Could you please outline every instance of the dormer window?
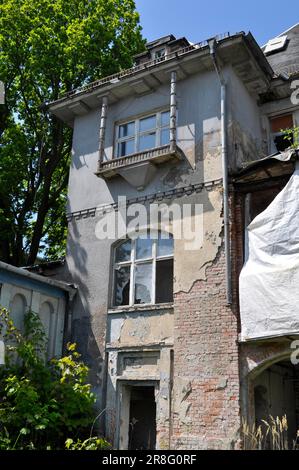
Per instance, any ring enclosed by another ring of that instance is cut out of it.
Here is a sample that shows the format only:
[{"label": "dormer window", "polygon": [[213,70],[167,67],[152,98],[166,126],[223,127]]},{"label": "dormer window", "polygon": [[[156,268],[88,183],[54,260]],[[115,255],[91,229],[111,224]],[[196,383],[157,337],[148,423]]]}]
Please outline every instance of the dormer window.
[{"label": "dormer window", "polygon": [[160,48],[162,49],[154,50],[152,53],[152,58],[155,60],[163,60],[165,58],[166,54],[166,48]]},{"label": "dormer window", "polygon": [[170,134],[169,128],[170,116],[169,111],[163,111],[145,116],[138,119],[132,120],[118,125],[116,131],[117,136],[115,157],[117,158],[159,147],[169,144]]}]

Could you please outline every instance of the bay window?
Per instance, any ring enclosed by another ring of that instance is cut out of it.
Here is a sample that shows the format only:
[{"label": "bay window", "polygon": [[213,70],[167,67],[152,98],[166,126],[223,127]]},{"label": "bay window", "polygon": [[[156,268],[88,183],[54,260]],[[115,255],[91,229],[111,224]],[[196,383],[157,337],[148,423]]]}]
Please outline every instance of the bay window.
[{"label": "bay window", "polygon": [[170,134],[169,127],[170,115],[170,111],[161,111],[141,118],[122,123],[117,126],[116,133],[117,137],[116,142],[116,158],[123,157],[135,153],[141,152],[169,144]]}]

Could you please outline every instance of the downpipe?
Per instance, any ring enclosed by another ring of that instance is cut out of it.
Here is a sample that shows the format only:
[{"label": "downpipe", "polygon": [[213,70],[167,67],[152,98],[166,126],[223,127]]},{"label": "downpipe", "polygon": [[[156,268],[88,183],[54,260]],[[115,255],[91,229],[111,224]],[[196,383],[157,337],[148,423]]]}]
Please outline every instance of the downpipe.
[{"label": "downpipe", "polygon": [[230,231],[229,216],[229,203],[228,180],[228,163],[227,140],[227,86],[223,75],[217,60],[216,53],[216,40],[213,38],[209,43],[211,57],[220,83],[221,91],[221,157],[222,163],[223,185],[223,206],[224,228],[225,261],[226,287],[226,301],[227,305],[232,305],[232,290],[231,267]]}]

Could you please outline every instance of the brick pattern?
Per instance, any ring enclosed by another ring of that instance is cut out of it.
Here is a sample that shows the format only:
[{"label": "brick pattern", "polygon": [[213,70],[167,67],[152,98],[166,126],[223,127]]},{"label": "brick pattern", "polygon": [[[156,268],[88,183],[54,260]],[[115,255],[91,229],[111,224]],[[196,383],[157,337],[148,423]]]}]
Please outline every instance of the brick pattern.
[{"label": "brick pattern", "polygon": [[[238,343],[239,323],[237,293],[237,262],[240,256],[240,248],[236,242],[237,238],[235,218],[241,215],[241,206],[238,207],[232,197],[231,204],[234,209],[231,219],[233,290],[233,306],[226,305],[224,244],[219,250],[217,257],[206,270],[206,281],[196,281],[189,293],[179,292],[175,297],[174,372],[174,387],[173,392],[174,402],[178,402],[177,409],[173,409],[172,448],[179,449],[227,449],[239,447],[240,408],[239,403],[239,360]],[[188,383],[188,393],[180,397],[179,385],[182,381]],[[180,400],[185,401],[187,406],[180,406]]]}]

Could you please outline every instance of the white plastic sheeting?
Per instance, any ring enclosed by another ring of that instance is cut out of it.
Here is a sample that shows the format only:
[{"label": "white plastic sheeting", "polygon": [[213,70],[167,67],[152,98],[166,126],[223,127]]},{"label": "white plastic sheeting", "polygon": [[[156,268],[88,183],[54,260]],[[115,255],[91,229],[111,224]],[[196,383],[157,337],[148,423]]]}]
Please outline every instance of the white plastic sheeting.
[{"label": "white plastic sheeting", "polygon": [[239,285],[240,289],[241,335],[242,340],[298,333],[299,329],[299,165],[297,161],[295,171],[287,184],[267,208],[252,221],[247,228],[248,232],[248,259],[241,272]]}]

